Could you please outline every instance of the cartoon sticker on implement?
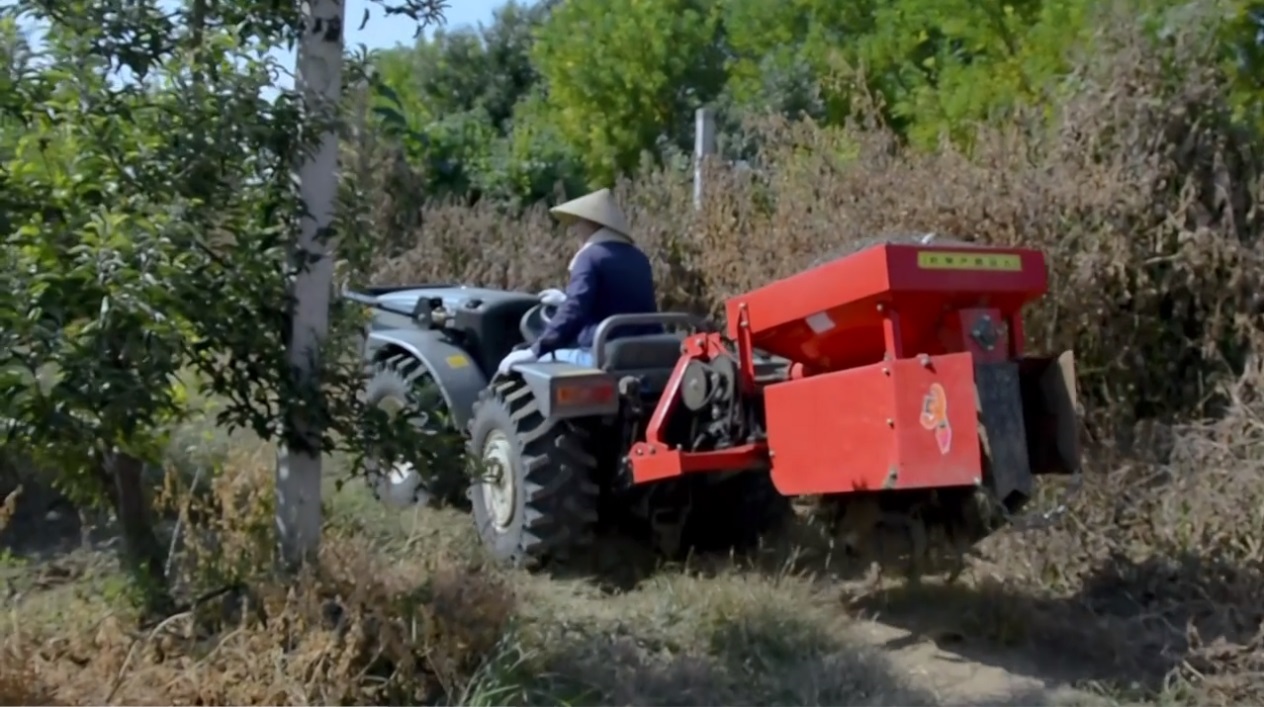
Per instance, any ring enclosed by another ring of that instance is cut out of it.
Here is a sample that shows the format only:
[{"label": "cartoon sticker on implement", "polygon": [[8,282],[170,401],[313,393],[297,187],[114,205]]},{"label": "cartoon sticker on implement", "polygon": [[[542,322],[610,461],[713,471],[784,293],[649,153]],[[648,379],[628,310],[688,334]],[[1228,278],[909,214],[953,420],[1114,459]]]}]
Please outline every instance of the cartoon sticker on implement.
[{"label": "cartoon sticker on implement", "polygon": [[933,383],[923,400],[923,408],[920,417],[920,423],[924,428],[933,431],[940,453],[946,455],[951,448],[952,438],[952,432],[947,413],[947,400],[945,391],[941,384]]}]

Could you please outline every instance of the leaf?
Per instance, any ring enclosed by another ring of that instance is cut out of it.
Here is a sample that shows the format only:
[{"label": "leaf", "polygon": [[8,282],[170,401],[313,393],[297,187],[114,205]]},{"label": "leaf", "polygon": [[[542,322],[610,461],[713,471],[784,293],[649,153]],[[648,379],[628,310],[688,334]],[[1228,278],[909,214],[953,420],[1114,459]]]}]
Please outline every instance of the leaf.
[{"label": "leaf", "polygon": [[383,81],[376,81],[374,84],[374,91],[377,96],[384,98],[390,102],[401,112],[404,108],[399,96],[396,91]]},{"label": "leaf", "polygon": [[372,111],[382,122],[384,127],[397,131],[403,131],[407,130],[407,123],[402,113],[393,108],[384,106],[375,106]]}]

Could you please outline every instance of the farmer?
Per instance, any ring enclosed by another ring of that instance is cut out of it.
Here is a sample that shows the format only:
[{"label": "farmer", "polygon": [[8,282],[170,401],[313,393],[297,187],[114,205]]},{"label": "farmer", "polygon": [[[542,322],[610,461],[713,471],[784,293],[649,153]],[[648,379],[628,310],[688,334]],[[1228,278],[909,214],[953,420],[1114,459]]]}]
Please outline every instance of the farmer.
[{"label": "farmer", "polygon": [[[541,360],[559,360],[587,366],[593,365],[592,347],[595,330],[600,322],[611,315],[657,312],[657,304],[651,264],[648,258],[632,241],[626,219],[609,189],[602,189],[552,208],[550,212],[582,243],[568,266],[570,277],[566,292],[553,289],[539,293],[543,304],[556,306],[557,310],[537,342],[533,346],[512,352],[503,359],[499,366],[500,373],[505,374],[516,364]],[[663,331],[658,324],[620,326],[610,339],[658,333]]]}]

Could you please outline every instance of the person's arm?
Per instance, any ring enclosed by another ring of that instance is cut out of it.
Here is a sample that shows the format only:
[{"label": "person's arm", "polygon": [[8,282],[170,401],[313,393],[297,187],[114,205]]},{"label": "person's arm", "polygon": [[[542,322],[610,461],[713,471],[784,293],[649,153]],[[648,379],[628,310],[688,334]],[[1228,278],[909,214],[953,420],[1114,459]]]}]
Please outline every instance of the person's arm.
[{"label": "person's arm", "polygon": [[570,278],[566,291],[566,300],[560,305],[541,336],[531,348],[537,357],[541,357],[577,339],[586,322],[590,320],[594,305],[597,275],[593,249],[589,248],[578,254],[571,270]]}]

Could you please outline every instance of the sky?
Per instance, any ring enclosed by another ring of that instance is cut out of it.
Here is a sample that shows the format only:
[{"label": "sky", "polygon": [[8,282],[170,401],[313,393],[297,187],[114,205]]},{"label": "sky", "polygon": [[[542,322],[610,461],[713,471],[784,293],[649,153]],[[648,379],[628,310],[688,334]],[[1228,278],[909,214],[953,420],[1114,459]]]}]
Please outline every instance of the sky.
[{"label": "sky", "polygon": [[[363,42],[370,50],[391,48],[399,44],[412,45],[415,28],[409,20],[384,19],[380,6],[370,0],[346,0],[346,13],[348,28],[346,35],[347,47],[354,47]],[[479,23],[490,23],[494,9],[504,4],[504,0],[448,0],[449,7],[445,10],[445,28],[454,29],[463,25],[475,26]],[[359,25],[366,6],[370,9],[372,15],[366,27],[360,31]]]},{"label": "sky", "polygon": [[[401,44],[408,46],[414,42],[415,25],[411,20],[385,17],[380,5],[372,0],[345,0],[347,24],[345,39],[347,48],[352,51],[362,43],[370,50],[392,48]],[[450,29],[490,22],[494,10],[504,4],[506,0],[448,0],[448,6],[444,12],[445,18],[444,27]],[[39,41],[39,31],[31,24],[25,23],[23,29],[34,43]],[[293,65],[294,58],[292,53],[278,55],[288,67]],[[359,29],[366,7],[370,10],[370,18],[364,29]],[[0,8],[12,6],[14,0],[0,0]],[[433,31],[434,26],[427,28],[427,35]]]}]

